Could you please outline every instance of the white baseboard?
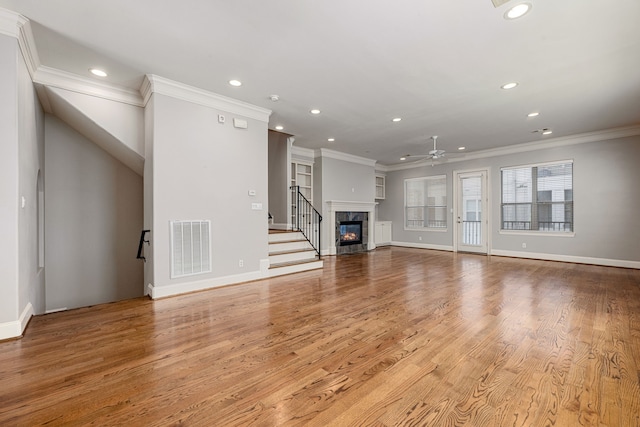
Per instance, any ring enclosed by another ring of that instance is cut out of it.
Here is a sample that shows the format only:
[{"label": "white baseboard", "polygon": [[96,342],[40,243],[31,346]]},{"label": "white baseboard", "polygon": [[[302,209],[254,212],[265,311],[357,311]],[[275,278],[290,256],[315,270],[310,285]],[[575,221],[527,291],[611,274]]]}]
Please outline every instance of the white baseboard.
[{"label": "white baseboard", "polygon": [[428,249],[446,251],[453,252],[453,246],[443,245],[437,245],[422,243],[404,242],[392,241],[391,244],[392,246],[405,247],[413,248]]},{"label": "white baseboard", "polygon": [[164,286],[155,286],[152,284],[148,284],[148,294],[153,299],[168,297],[186,293],[210,289],[223,286],[257,280],[269,277],[269,259],[262,259],[260,262],[260,270],[240,274],[188,282]]},{"label": "white baseboard", "polygon": [[0,340],[15,338],[21,337],[29,321],[34,314],[34,310],[31,303],[27,303],[26,307],[21,314],[18,320],[9,322],[0,323]]},{"label": "white baseboard", "polygon": [[516,251],[504,250],[500,250],[492,249],[491,255],[520,258],[537,259],[542,260],[566,262],[582,264],[589,264],[616,267],[630,268],[635,269],[640,269],[640,262],[636,261],[623,260],[607,259],[602,258],[562,255]]}]

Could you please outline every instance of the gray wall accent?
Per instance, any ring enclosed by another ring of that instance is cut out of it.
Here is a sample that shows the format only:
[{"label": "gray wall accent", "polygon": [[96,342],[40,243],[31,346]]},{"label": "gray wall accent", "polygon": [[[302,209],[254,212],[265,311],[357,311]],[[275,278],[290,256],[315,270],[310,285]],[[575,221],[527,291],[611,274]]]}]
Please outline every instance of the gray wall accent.
[{"label": "gray wall accent", "polygon": [[24,198],[24,207],[20,206],[19,215],[19,293],[18,308],[20,314],[30,302],[36,314],[42,314],[45,310],[45,274],[43,269],[39,268],[38,254],[39,246],[38,239],[45,236],[39,236],[38,223],[38,209],[44,209],[43,205],[39,207],[38,178],[39,171],[44,174],[44,113],[40,105],[26,65],[20,56],[18,62],[18,126],[19,156],[19,189],[20,199]]},{"label": "gray wall accent", "polygon": [[[448,181],[448,205],[453,208],[453,171],[486,168],[490,170],[489,183],[491,198],[491,248],[495,250],[629,261],[640,261],[640,227],[637,222],[640,209],[640,193],[637,186],[640,181],[640,136],[628,137],[500,156],[397,171],[387,172],[386,199],[380,203],[379,214],[393,221],[393,242],[453,246],[452,215],[448,217],[450,224],[446,233],[405,231],[403,225],[404,179],[446,173]],[[500,213],[501,181],[500,168],[505,167],[556,161],[574,160],[574,204],[575,237],[561,237],[545,235],[517,235],[500,233]],[[522,243],[526,243],[528,248],[522,249]],[[418,242],[418,236],[422,236],[423,240]]]},{"label": "gray wall accent", "polygon": [[337,159],[324,156],[315,159],[314,170],[314,197],[316,208],[321,210],[323,218],[322,227],[321,250],[328,250],[330,243],[334,241],[335,230],[329,230],[329,210],[327,206],[328,201],[374,202],[375,192],[375,167]]},{"label": "gray wall accent", "polygon": [[327,157],[322,157],[322,167],[323,171],[322,178],[322,191],[324,201],[333,200],[367,202],[373,202],[375,195],[375,168],[370,166]]},{"label": "gray wall accent", "polygon": [[268,211],[273,217],[274,224],[287,224],[289,220],[288,208],[287,204],[290,182],[288,177],[290,169],[290,151],[288,141],[287,143],[288,136],[278,132],[268,131]]},{"label": "gray wall accent", "polygon": [[45,222],[46,236],[45,253],[47,265],[46,274],[46,305],[48,310],[86,306],[141,296],[143,292],[143,264],[135,258],[139,235],[143,222],[143,184],[140,176],[54,116],[45,115],[45,158],[47,166],[45,173],[46,188],[45,201],[46,205]]},{"label": "gray wall accent", "polygon": [[[0,164],[0,234],[2,238],[0,248],[0,304],[0,324],[18,321],[18,242],[19,234],[18,229],[19,201],[18,184],[19,165],[17,115],[18,81],[17,63],[18,51],[17,42],[14,38],[0,35],[0,95]],[[0,337],[5,338],[4,333]]]},{"label": "gray wall accent", "polygon": [[[152,129],[153,183],[153,286],[159,288],[194,282],[204,282],[218,278],[260,271],[262,260],[268,260],[268,222],[267,217],[268,195],[267,173],[268,155],[267,123],[259,120],[242,117],[248,124],[248,129],[238,129],[233,126],[234,114],[167,96],[160,93],[154,93],[149,103],[153,109]],[[212,240],[212,273],[170,279],[170,220],[211,220]],[[226,123],[222,124],[216,121],[217,114],[226,114]],[[262,210],[252,210],[252,203],[262,203]],[[184,287],[171,288],[170,294],[180,292]],[[256,196],[249,196],[249,190],[255,190]],[[239,260],[243,260],[243,267],[239,267]]]},{"label": "gray wall accent", "polygon": [[16,337],[22,333],[32,314],[42,312],[44,304],[44,275],[38,264],[38,172],[43,169],[43,113],[38,103],[30,77],[16,39],[0,34],[0,121],[0,237],[0,296],[0,339]]}]

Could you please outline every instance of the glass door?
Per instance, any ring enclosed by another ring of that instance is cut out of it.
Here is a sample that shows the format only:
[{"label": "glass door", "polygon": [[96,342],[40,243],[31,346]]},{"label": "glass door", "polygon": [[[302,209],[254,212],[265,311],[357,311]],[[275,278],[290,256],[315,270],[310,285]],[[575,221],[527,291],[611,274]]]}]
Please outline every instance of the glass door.
[{"label": "glass door", "polygon": [[487,232],[488,224],[487,209],[488,204],[486,186],[487,188],[487,171],[482,170],[472,172],[456,173],[457,194],[456,199],[457,203],[456,222],[456,251],[483,253],[488,253]]}]

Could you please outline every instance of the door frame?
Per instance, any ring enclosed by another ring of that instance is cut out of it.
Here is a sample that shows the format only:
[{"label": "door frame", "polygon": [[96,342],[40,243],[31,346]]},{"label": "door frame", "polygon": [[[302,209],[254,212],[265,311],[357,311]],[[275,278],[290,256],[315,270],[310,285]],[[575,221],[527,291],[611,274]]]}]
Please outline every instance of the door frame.
[{"label": "door frame", "polygon": [[[491,219],[492,215],[491,208],[491,192],[490,185],[491,179],[490,168],[476,168],[478,169],[460,170],[453,170],[453,213],[452,217],[453,227],[453,252],[459,252],[459,227],[457,221],[457,217],[460,205],[462,194],[460,194],[460,176],[475,173],[483,173],[486,175],[485,190],[484,199],[485,197],[485,209],[482,216],[486,230],[486,255],[490,255],[491,251]],[[484,252],[478,252],[480,255]]]}]

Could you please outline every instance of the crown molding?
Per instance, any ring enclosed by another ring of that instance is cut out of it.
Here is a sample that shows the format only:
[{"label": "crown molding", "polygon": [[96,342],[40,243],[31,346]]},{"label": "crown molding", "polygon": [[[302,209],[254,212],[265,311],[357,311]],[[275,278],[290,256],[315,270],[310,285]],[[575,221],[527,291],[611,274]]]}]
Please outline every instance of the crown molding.
[{"label": "crown molding", "polygon": [[[456,158],[450,157],[445,157],[443,161],[437,161],[435,165],[450,163],[515,154],[547,149],[608,140],[640,135],[640,125],[629,126],[585,133],[526,143],[479,151],[462,155],[456,154]],[[407,164],[386,165],[382,168],[383,165],[377,165],[376,168],[381,170],[392,171],[407,170],[432,164],[428,158]]]},{"label": "crown molding", "polygon": [[20,29],[28,20],[20,14],[4,8],[0,8],[0,34],[2,34],[16,38],[18,38],[20,33]]},{"label": "crown molding", "polygon": [[315,150],[297,146],[291,146],[291,157],[300,160],[314,162],[315,154]]},{"label": "crown molding", "polygon": [[268,123],[271,110],[260,107],[198,88],[181,83],[155,75],[147,74],[145,77],[140,89],[143,99],[143,104],[146,105],[153,93],[158,93],[189,102],[235,114]]},{"label": "crown molding", "polygon": [[45,66],[39,66],[33,79],[34,83],[50,87],[54,87],[84,94],[140,107],[143,107],[143,99],[139,92],[135,90],[121,86],[99,82],[79,75],[56,69]]},{"label": "crown molding", "polygon": [[30,23],[28,19],[21,15],[8,9],[0,8],[0,34],[2,34],[16,38],[29,73],[33,80],[36,71],[41,65],[37,51]]},{"label": "crown molding", "polygon": [[362,157],[345,153],[323,148],[322,148],[315,151],[315,157],[324,157],[363,165],[373,167],[377,166],[375,160]]}]

